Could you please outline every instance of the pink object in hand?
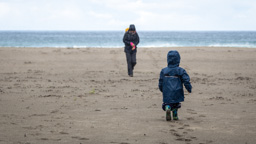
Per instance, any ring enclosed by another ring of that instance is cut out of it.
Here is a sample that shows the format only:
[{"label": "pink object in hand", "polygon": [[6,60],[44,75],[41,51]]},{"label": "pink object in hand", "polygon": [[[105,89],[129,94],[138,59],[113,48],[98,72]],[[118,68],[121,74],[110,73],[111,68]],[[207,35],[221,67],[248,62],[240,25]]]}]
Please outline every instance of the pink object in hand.
[{"label": "pink object in hand", "polygon": [[131,47],[132,45],[132,50],[136,49],[135,48],[135,46],[133,42],[130,42]]}]

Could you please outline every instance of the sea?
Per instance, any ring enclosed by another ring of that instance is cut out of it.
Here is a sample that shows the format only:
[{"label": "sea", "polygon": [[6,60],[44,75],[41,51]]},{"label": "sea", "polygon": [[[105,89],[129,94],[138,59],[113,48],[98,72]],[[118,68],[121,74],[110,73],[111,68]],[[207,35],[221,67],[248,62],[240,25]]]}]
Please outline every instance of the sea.
[{"label": "sea", "polygon": [[[13,47],[24,48],[28,47],[39,48],[45,47],[58,48],[117,48],[124,47],[123,39],[124,31],[0,31],[0,47]],[[137,31],[139,35],[140,39],[139,47],[202,47],[237,47],[252,48],[256,48],[256,31]]]}]

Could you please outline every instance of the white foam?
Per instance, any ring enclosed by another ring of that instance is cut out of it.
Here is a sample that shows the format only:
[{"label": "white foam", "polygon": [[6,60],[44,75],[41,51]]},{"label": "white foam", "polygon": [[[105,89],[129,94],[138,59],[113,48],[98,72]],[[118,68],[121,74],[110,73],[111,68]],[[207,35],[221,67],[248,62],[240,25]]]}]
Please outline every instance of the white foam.
[{"label": "white foam", "polygon": [[212,44],[207,46],[212,47],[241,47],[252,48],[256,48],[256,45],[248,44],[249,43],[243,44],[229,43],[231,44]]}]

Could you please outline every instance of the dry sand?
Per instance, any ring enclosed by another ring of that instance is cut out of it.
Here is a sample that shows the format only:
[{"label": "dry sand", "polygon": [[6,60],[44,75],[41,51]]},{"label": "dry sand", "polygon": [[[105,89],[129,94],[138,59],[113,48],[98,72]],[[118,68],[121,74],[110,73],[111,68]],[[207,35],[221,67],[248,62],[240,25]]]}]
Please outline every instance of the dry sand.
[{"label": "dry sand", "polygon": [[[256,144],[256,49],[238,48],[201,48],[139,48],[137,55],[137,63],[134,73],[134,77],[128,77],[125,56],[122,48],[116,49],[98,49],[94,48],[78,49],[31,48],[0,48],[0,144],[54,144],[58,143],[69,144],[171,144]],[[185,93],[185,99],[179,112],[179,121],[166,122],[165,117],[165,112],[161,109],[162,99],[161,93],[158,89],[158,81],[160,70],[167,65],[166,54],[171,49],[179,50],[181,57],[181,67],[185,68],[190,76],[193,89],[191,94]]]}]

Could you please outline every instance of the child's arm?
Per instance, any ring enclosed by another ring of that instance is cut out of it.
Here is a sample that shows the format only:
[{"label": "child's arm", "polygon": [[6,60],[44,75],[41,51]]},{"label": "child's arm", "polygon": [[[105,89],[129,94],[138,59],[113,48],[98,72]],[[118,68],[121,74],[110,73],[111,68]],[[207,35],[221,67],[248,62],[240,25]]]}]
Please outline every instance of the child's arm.
[{"label": "child's arm", "polygon": [[160,91],[162,92],[163,84],[163,78],[164,74],[163,73],[163,69],[160,73],[159,83],[158,86]]},{"label": "child's arm", "polygon": [[185,87],[190,94],[192,91],[192,87],[190,82],[190,78],[188,74],[187,74],[185,70],[184,69],[183,73],[182,77],[181,77]]}]

